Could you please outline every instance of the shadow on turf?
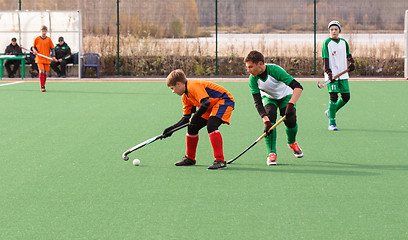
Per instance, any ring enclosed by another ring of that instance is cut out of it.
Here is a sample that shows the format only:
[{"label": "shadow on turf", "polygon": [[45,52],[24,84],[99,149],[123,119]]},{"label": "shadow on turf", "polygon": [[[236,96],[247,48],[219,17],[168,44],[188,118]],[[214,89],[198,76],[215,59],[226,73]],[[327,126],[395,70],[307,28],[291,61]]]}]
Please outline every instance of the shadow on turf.
[{"label": "shadow on turf", "polygon": [[[239,166],[237,163],[237,167],[233,167],[227,166],[229,167],[225,170],[232,171],[258,171],[275,173],[277,172],[282,173],[282,172],[286,173],[299,174],[315,174],[326,175],[349,176],[374,176],[381,175],[378,173],[366,172],[360,171],[338,170],[320,170],[312,169],[314,170],[302,169],[292,169],[282,168],[282,166],[285,167],[291,165],[289,164],[279,164],[276,166],[267,166],[260,168],[252,168]],[[320,167],[322,166],[312,165],[302,165],[302,167]],[[300,165],[295,165],[298,166]]]},{"label": "shadow on turf", "polygon": [[[232,165],[228,165],[227,169],[213,170],[207,170],[211,172],[226,171],[237,171],[260,172],[268,172],[272,174],[275,173],[281,173],[304,174],[317,174],[321,175],[344,176],[376,176],[380,175],[379,173],[365,172],[361,171],[339,170],[320,170],[312,169],[314,170],[302,169],[287,169],[286,167],[290,166],[303,167],[324,167],[321,165],[298,165],[284,164],[280,164],[276,166],[251,167],[244,167],[248,164],[236,164]],[[171,166],[175,169],[182,169],[180,170],[188,169],[190,170],[199,168],[201,170],[206,170],[209,165],[200,164],[199,166],[198,164],[194,166],[183,166],[179,167]],[[164,166],[160,168],[167,168],[170,166]],[[323,166],[327,168],[329,166],[325,165]],[[326,162],[329,163],[335,163],[333,162]],[[376,169],[374,166],[372,169]],[[136,166],[139,168],[141,166]]]},{"label": "shadow on turf", "polygon": [[322,162],[320,161],[318,162],[325,163],[336,165],[336,167],[349,168],[353,168],[370,169],[392,170],[407,171],[408,169],[408,165],[371,165],[359,164],[351,163],[333,162],[328,161]]},{"label": "shadow on turf", "polygon": [[340,131],[349,132],[360,132],[377,133],[395,133],[404,134],[408,134],[408,130],[392,130],[370,129],[353,129],[341,128]]}]

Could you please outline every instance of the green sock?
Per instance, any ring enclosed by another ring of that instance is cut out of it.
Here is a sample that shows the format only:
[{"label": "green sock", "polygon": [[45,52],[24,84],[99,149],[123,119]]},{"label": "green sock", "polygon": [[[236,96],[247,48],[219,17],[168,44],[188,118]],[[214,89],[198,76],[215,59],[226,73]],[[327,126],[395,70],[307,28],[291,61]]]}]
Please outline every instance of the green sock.
[{"label": "green sock", "polygon": [[[272,133],[268,136],[265,137],[266,148],[268,152],[267,153],[267,154],[272,153],[276,153],[276,131],[274,130],[272,130]],[[273,122],[272,125],[274,124]]]},{"label": "green sock", "polygon": [[336,104],[337,106],[336,102],[330,101],[329,104],[329,125],[337,124],[336,123]]},{"label": "green sock", "polygon": [[341,99],[339,99],[336,104],[336,112],[340,110],[346,103],[347,102],[345,102]]},{"label": "green sock", "polygon": [[296,122],[296,126],[292,128],[287,128],[286,126],[287,142],[288,144],[292,144],[296,142],[296,138],[298,127],[297,123]]}]

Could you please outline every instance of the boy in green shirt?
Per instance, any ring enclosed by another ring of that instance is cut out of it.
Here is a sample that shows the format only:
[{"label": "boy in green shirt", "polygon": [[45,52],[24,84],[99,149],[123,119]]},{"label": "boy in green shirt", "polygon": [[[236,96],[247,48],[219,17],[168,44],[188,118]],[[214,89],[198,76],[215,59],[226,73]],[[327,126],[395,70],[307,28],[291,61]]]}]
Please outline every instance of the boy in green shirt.
[{"label": "boy in green shirt", "polygon": [[[265,133],[276,121],[278,108],[281,116],[287,115],[285,121],[288,147],[291,149],[295,156],[299,158],[303,157],[303,152],[296,142],[296,138],[298,127],[296,117],[296,104],[303,90],[302,86],[280,66],[273,64],[265,64],[264,56],[259,51],[251,51],[244,60],[249,73],[251,74],[249,78],[249,84],[254,100],[256,108],[265,125]],[[267,161],[267,165],[276,165],[277,152],[276,151],[276,131],[272,130],[265,138],[268,154]]]},{"label": "boy in green shirt", "polygon": [[[342,72],[348,68],[351,71],[355,70],[354,61],[350,52],[348,42],[344,39],[339,37],[341,30],[340,22],[334,20],[330,22],[328,26],[330,37],[324,41],[322,49],[323,68],[325,73],[325,79],[331,79],[332,81],[327,85],[330,98],[329,105],[329,109],[325,111],[325,115],[329,118],[329,125],[328,130],[333,131],[337,131],[338,129],[336,123],[336,112],[348,102],[350,98],[350,93],[348,81],[349,76],[348,71],[335,80],[331,78]],[[341,95],[341,99],[338,99],[339,92]],[[348,60],[351,64],[347,67]]]}]

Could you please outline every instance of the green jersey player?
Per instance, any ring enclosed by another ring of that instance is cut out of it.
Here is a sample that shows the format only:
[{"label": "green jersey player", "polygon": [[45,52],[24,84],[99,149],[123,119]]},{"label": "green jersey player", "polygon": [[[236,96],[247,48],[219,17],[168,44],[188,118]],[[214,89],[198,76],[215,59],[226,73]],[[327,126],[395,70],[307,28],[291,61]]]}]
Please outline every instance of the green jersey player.
[{"label": "green jersey player", "polygon": [[[330,98],[328,110],[325,111],[325,115],[329,118],[329,125],[328,130],[334,131],[338,130],[336,123],[336,112],[340,110],[350,99],[350,93],[348,80],[349,76],[348,71],[335,80],[331,78],[342,72],[348,68],[351,71],[355,70],[354,61],[350,52],[348,42],[344,39],[339,37],[341,30],[340,22],[334,20],[330,22],[328,26],[330,37],[324,41],[322,49],[323,67],[325,78],[333,80],[327,85]],[[338,99],[339,92],[341,95],[341,99]],[[351,64],[347,67],[348,60]]]},{"label": "green jersey player", "polygon": [[[281,116],[287,115],[284,122],[286,126],[287,142],[288,146],[293,152],[295,156],[299,158],[303,156],[303,152],[296,142],[296,138],[298,127],[296,117],[296,104],[303,90],[301,84],[288,74],[284,69],[277,65],[273,64],[265,64],[264,56],[259,51],[251,51],[244,60],[249,73],[251,74],[249,78],[249,84],[256,108],[265,125],[265,133],[276,121],[278,111]],[[276,165],[277,152],[276,149],[276,131],[272,130],[265,138],[268,156],[267,159],[267,165]]]}]

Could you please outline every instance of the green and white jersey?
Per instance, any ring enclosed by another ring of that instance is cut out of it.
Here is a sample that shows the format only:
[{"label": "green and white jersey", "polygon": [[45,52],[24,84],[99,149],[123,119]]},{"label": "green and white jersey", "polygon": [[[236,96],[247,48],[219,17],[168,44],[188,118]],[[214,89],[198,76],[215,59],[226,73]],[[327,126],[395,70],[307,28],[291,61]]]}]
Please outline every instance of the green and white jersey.
[{"label": "green and white jersey", "polygon": [[[348,68],[347,63],[347,57],[350,53],[348,44],[346,40],[340,37],[337,41],[329,38],[323,42],[322,53],[322,59],[327,58],[329,59],[329,66],[332,71],[333,77],[340,73]],[[349,77],[348,73],[345,73],[338,78],[342,79],[348,79]],[[325,78],[327,81],[328,77],[325,72]]]},{"label": "green and white jersey", "polygon": [[288,74],[284,69],[277,65],[273,64],[265,64],[267,71],[267,76],[266,80],[262,80],[259,76],[250,75],[249,80],[249,84],[252,94],[260,93],[263,98],[265,96],[272,99],[281,99],[288,95],[290,95],[293,93],[293,89],[288,86],[293,80],[293,77]]}]

